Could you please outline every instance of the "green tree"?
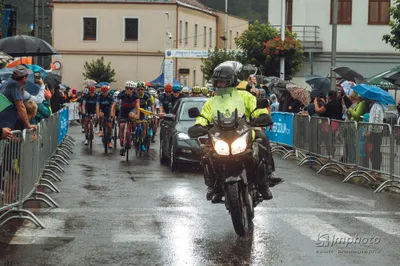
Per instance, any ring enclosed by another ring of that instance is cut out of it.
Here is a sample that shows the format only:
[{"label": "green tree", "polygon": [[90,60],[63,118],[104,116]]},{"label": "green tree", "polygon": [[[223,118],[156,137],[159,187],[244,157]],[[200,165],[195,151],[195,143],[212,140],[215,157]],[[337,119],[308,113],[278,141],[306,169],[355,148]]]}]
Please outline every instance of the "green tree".
[{"label": "green tree", "polygon": [[223,49],[219,49],[215,48],[213,52],[209,50],[209,57],[204,59],[202,59],[202,63],[201,70],[204,74],[205,79],[208,80],[210,79],[212,75],[215,68],[221,63],[227,61],[238,61],[242,63],[242,64],[246,64],[247,62],[247,58],[243,54],[235,52],[236,51],[228,51]]},{"label": "green tree", "polygon": [[390,21],[390,27],[391,29],[390,34],[385,34],[383,37],[383,41],[390,44],[393,47],[398,50],[400,50],[400,0],[395,0],[392,7],[390,9],[390,13],[393,18],[394,19]]},{"label": "green tree", "polygon": [[[247,60],[253,64],[261,68],[263,75],[270,76],[275,76],[279,77],[280,73],[280,55],[271,54],[267,53],[265,45],[268,41],[272,41],[276,38],[280,39],[280,32],[268,23],[261,23],[255,20],[254,24],[249,25],[249,28],[237,39],[235,41],[237,45],[244,53],[247,57]],[[286,37],[291,40],[299,44],[294,49],[290,49],[290,52],[285,53],[285,79],[288,80],[292,79],[301,69],[304,63],[304,51],[302,46],[298,40],[296,35],[287,30],[286,31]]]},{"label": "green tree", "polygon": [[85,73],[84,71],[83,76],[87,79],[92,79],[99,83],[100,82],[107,82],[109,83],[116,82],[115,78],[114,80],[115,73],[114,69],[111,68],[111,62],[110,62],[106,65],[104,62],[104,57],[99,58],[101,59],[92,60],[89,64],[89,62],[85,62],[84,67]]}]

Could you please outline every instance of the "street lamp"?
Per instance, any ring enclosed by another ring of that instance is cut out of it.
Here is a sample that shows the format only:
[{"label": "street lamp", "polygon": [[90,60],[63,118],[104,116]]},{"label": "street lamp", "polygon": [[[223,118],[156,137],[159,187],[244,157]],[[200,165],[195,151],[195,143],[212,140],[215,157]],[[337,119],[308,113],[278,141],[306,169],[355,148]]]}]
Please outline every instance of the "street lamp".
[{"label": "street lamp", "polygon": [[[282,1],[281,26],[281,39],[282,41],[285,40],[286,22],[286,0],[280,0]],[[281,57],[280,66],[280,76],[281,80],[285,80],[285,59],[282,55]]]}]

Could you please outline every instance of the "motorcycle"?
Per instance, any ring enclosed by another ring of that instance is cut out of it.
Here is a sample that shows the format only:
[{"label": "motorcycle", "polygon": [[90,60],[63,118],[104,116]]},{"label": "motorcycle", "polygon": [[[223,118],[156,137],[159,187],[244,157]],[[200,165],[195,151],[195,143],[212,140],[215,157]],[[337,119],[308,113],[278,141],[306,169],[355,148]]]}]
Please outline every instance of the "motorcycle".
[{"label": "motorcycle", "polygon": [[[263,200],[258,188],[259,181],[267,172],[267,165],[266,156],[259,156],[259,150],[263,154],[268,151],[261,143],[261,139],[257,139],[254,143],[252,140],[252,127],[264,127],[272,124],[272,120],[270,116],[261,116],[257,118],[249,123],[240,115],[237,108],[229,116],[228,112],[222,114],[219,110],[213,124],[209,124],[208,129],[201,127],[192,127],[197,128],[190,133],[191,137],[197,137],[200,143],[201,155],[201,163],[204,169],[204,173],[205,177],[211,177],[215,183],[214,187],[223,189],[219,192],[225,196],[225,207],[229,211],[235,232],[240,236],[245,236],[249,233],[254,215],[254,208]],[[188,110],[190,118],[195,118],[201,115],[198,109],[195,107]],[[257,103],[257,107],[252,113],[258,109],[265,108],[265,104],[261,98]]]}]

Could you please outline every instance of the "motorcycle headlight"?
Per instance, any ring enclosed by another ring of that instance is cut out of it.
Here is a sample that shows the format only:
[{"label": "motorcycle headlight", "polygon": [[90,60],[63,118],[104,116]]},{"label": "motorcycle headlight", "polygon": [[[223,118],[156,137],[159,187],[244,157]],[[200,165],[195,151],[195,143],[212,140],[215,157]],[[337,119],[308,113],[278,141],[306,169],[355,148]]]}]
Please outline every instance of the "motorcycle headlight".
[{"label": "motorcycle headlight", "polygon": [[246,133],[234,141],[231,145],[231,151],[233,155],[235,155],[241,153],[245,151],[247,147],[247,141],[248,133]]},{"label": "motorcycle headlight", "polygon": [[187,140],[191,138],[185,133],[178,133],[177,138],[177,139],[182,140]]},{"label": "motorcycle headlight", "polygon": [[229,155],[229,146],[226,142],[214,137],[213,136],[214,148],[217,154],[222,155]]}]

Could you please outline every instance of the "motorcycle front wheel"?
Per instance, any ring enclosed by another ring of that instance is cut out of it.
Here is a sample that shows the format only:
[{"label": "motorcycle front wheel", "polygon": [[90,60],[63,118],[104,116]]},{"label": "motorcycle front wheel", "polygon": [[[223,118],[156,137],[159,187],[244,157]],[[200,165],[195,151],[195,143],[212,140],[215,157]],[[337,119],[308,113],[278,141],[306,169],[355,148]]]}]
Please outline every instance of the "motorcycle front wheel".
[{"label": "motorcycle front wheel", "polygon": [[246,236],[249,231],[249,221],[248,212],[243,200],[242,192],[241,188],[237,182],[230,183],[226,183],[225,198],[227,202],[231,217],[234,229],[237,235],[242,236]]}]

